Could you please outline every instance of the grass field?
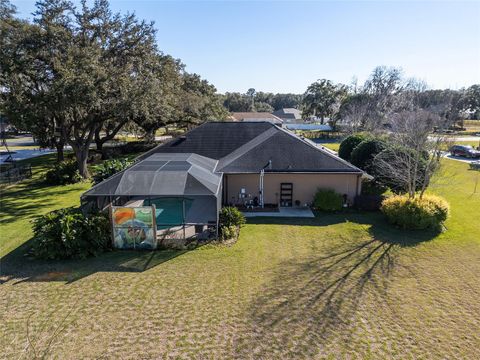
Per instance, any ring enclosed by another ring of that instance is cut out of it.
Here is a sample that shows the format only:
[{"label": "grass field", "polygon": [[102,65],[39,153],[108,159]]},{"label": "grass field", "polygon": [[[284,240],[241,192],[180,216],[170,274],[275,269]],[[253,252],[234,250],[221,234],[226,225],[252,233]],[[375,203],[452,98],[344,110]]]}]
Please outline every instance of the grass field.
[{"label": "grass field", "polygon": [[340,145],[339,143],[321,143],[320,145],[332,150],[336,151],[337,152],[338,152]]},{"label": "grass field", "polygon": [[85,183],[64,187],[45,187],[39,179],[42,170],[49,166],[52,156],[37,160],[34,180],[10,187],[2,194],[0,316],[0,347],[5,358],[146,358],[257,358],[261,359],[312,358],[359,358],[366,359],[405,358],[472,359],[480,357],[480,280],[480,183],[475,194],[474,189],[480,173],[468,170],[467,164],[444,159],[444,170],[431,191],[446,197],[451,204],[452,212],[444,233],[404,232],[390,227],[380,214],[350,212],[338,214],[320,214],[314,219],[251,219],[242,230],[239,241],[230,247],[208,245],[192,251],[127,252],[117,251],[83,261],[46,262],[26,259],[23,255],[23,246],[31,236],[29,222],[35,215],[60,207],[78,204],[78,197],[89,185]]},{"label": "grass field", "polygon": [[469,131],[476,131],[480,132],[480,120],[465,120],[464,123],[464,125],[468,132]]}]

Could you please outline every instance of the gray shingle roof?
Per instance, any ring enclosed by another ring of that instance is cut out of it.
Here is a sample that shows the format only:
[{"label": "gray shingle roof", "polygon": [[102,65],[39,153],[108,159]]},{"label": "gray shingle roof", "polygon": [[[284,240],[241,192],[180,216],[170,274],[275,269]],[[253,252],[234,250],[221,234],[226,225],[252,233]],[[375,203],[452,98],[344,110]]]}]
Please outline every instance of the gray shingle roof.
[{"label": "gray shingle roof", "polygon": [[343,172],[362,173],[362,171],[344,160],[312,144],[285,130],[267,122],[210,122],[202,125],[187,133],[183,139],[177,139],[153,149],[144,156],[156,153],[186,152],[197,154],[219,160],[215,171],[229,173],[258,172],[271,161],[271,168],[264,170],[275,172]]},{"label": "gray shingle roof", "polygon": [[158,146],[145,154],[138,158],[143,159],[153,153],[195,153],[207,157],[218,160],[228,155],[263,132],[273,127],[272,123],[264,122],[209,122],[201,125],[188,132],[184,137],[177,138],[163,145]]},{"label": "gray shingle roof", "polygon": [[293,108],[284,108],[273,112],[274,115],[282,119],[287,119],[298,120],[302,119],[302,114],[300,110]]},{"label": "gray shingle roof", "polygon": [[283,130],[279,130],[265,141],[257,145],[250,148],[237,158],[232,161],[228,162],[223,159],[219,161],[216,171],[227,173],[235,173],[258,172],[264,168],[266,172],[343,172],[362,173],[359,169],[339,158]]}]

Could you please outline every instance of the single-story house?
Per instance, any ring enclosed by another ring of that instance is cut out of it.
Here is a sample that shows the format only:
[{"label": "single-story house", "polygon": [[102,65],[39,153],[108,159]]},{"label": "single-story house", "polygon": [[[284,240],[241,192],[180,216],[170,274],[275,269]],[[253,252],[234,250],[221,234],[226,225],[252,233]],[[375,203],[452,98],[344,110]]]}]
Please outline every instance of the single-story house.
[{"label": "single-story house", "polygon": [[233,121],[244,122],[270,122],[277,125],[282,126],[283,120],[273,114],[266,112],[231,112],[231,118]]},{"label": "single-story house", "polygon": [[272,114],[278,117],[287,123],[295,123],[302,122],[303,120],[301,111],[295,108],[283,108],[273,112]]},{"label": "single-story house", "polygon": [[241,207],[283,207],[302,206],[310,204],[318,188],[330,188],[343,195],[348,202],[352,203],[361,190],[362,180],[366,174],[360,169],[310,141],[302,138],[270,122],[207,122],[181,136],[155,148],[140,156],[134,165],[96,185],[82,195],[82,201],[92,203],[102,210],[110,205],[131,206],[148,206],[154,204],[159,212],[156,221],[158,228],[184,224],[200,229],[199,225],[218,225],[218,212],[223,205],[233,205]]}]

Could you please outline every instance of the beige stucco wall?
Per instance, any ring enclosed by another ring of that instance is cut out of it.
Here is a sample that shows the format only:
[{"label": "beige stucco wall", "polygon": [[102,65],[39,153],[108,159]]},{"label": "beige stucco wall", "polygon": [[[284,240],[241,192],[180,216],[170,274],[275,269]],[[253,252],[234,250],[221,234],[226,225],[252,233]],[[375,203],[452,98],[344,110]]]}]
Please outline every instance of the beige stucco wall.
[{"label": "beige stucco wall", "polygon": [[[264,202],[271,204],[278,204],[280,196],[280,183],[293,183],[293,202],[299,200],[301,204],[310,203],[313,199],[315,193],[318,188],[325,188],[332,189],[341,194],[347,194],[349,203],[352,203],[357,193],[357,184],[359,187],[358,191],[360,191],[361,181],[357,182],[358,174],[292,174],[266,173],[264,176]],[[243,203],[243,199],[239,201],[239,193],[243,187],[246,193],[251,195],[251,200],[255,197],[259,197],[259,188],[260,174],[228,174],[226,177],[226,184],[224,184],[224,189],[226,193],[226,202],[231,203]]]}]

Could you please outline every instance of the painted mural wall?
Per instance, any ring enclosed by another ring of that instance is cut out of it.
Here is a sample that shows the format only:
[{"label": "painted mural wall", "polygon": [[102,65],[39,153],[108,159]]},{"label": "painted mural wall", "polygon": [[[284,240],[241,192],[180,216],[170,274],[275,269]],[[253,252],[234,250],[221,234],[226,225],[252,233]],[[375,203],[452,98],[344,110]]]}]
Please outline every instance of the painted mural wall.
[{"label": "painted mural wall", "polygon": [[136,207],[119,207],[113,206],[112,209],[113,245],[115,248],[126,249],[155,249],[157,245],[156,235],[155,212],[155,208],[152,206]]}]

